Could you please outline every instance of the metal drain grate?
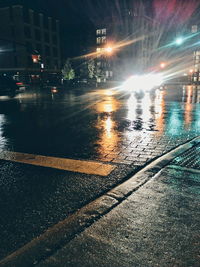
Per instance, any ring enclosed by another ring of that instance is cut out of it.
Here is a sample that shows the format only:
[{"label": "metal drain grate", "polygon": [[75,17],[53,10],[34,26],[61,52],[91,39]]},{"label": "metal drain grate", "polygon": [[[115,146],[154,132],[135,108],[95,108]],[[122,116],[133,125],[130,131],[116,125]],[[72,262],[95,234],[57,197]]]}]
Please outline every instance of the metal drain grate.
[{"label": "metal drain grate", "polygon": [[172,165],[173,164],[183,167],[196,169],[200,170],[200,146],[197,146],[193,147],[176,158],[172,161]]}]

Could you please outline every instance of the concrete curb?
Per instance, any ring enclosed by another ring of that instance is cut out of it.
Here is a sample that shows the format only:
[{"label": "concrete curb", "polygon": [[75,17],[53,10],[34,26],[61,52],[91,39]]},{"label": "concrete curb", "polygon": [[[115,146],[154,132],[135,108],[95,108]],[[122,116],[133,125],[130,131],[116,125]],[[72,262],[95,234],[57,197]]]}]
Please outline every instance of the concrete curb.
[{"label": "concrete curb", "polygon": [[157,176],[160,171],[174,158],[192,147],[200,143],[200,136],[199,136],[164,155],[155,160],[123,183],[108,192],[104,195],[93,201],[54,226],[48,229],[45,233],[34,239],[13,253],[9,255],[0,261],[0,266],[5,267],[24,267],[37,265],[37,263],[51,255],[56,250],[60,248],[89,226],[116,206],[118,205],[131,194],[138,189],[153,177]]}]

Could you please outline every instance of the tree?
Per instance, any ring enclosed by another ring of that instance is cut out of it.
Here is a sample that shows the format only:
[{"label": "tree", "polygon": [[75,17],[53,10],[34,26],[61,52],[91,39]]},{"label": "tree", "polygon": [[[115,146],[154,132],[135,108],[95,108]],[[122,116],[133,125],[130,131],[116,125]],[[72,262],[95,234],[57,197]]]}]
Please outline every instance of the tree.
[{"label": "tree", "polygon": [[93,59],[89,61],[88,64],[88,68],[89,78],[94,79],[96,79],[102,76],[103,75],[103,71],[100,64],[95,60]]},{"label": "tree", "polygon": [[63,79],[66,80],[73,80],[75,77],[75,72],[73,68],[72,67],[70,59],[67,59],[64,66],[62,70]]},{"label": "tree", "polygon": [[96,74],[95,76],[96,73],[95,72],[96,68],[94,59],[91,59],[88,63],[88,75],[90,79],[91,79],[95,78]]}]

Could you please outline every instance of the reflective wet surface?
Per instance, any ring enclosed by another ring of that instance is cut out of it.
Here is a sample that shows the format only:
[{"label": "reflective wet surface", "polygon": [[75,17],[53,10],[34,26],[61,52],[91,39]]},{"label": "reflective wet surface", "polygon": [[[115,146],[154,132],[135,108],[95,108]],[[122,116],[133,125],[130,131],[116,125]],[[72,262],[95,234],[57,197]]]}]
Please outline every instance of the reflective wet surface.
[{"label": "reflective wet surface", "polygon": [[181,144],[200,134],[200,88],[188,86],[169,86],[149,93],[137,93],[116,88],[115,89],[65,90],[54,94],[50,92],[38,90],[27,91],[13,99],[9,99],[5,97],[0,97],[0,149],[15,152],[20,152],[77,159],[87,159],[98,161],[108,162],[115,165],[116,169],[106,177],[101,177],[97,175],[87,175],[47,168],[33,166],[1,160],[0,177],[0,238],[2,245],[0,252],[0,258],[4,257],[14,251],[45,231],[49,227],[64,219],[71,213],[104,193],[132,175],[137,170],[152,160]]},{"label": "reflective wet surface", "polygon": [[36,91],[23,93],[12,100],[4,98],[0,98],[0,149],[14,151],[74,158],[96,158],[100,160],[108,156],[109,152],[113,150],[120,153],[122,149],[136,138],[145,138],[150,137],[158,141],[161,137],[172,138],[171,141],[178,139],[185,138],[185,135],[194,136],[200,132],[200,122],[199,118],[200,114],[200,88],[189,86],[168,86],[161,90],[157,90],[153,92],[141,93],[128,92],[121,89],[105,89],[85,91],[79,90],[67,90],[53,94],[49,92]]}]

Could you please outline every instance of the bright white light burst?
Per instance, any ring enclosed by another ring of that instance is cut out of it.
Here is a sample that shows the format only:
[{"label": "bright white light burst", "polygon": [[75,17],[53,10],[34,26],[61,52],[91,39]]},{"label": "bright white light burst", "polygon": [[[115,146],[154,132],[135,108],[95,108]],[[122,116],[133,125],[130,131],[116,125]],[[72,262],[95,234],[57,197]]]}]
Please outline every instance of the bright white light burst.
[{"label": "bright white light burst", "polygon": [[158,73],[156,74],[136,75],[132,76],[127,80],[126,80],[122,87],[126,90],[137,90],[135,91],[142,90],[147,91],[159,86],[163,83],[163,79],[162,74],[158,74]]}]

